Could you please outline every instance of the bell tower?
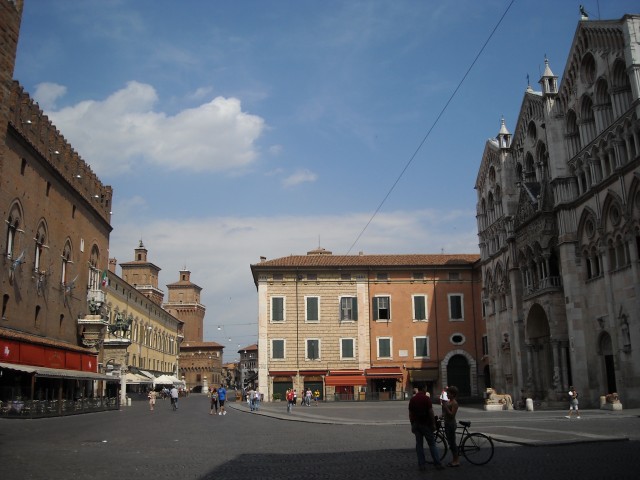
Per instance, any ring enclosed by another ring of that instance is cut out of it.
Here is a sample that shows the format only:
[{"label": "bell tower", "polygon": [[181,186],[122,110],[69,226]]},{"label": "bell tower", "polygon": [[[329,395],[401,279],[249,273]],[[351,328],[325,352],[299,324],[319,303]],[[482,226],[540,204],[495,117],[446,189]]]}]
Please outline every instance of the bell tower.
[{"label": "bell tower", "polygon": [[147,259],[148,252],[141,239],[139,245],[135,250],[135,254],[134,261],[120,264],[122,271],[122,278],[128,283],[134,287],[148,298],[158,304],[162,304],[164,297],[164,292],[158,288],[158,281],[159,273],[161,269]]},{"label": "bell tower", "polygon": [[167,285],[168,293],[168,302],[163,304],[163,308],[180,320],[184,322],[184,342],[202,342],[204,337],[203,326],[206,311],[206,307],[200,303],[201,292],[202,288],[190,281],[190,271],[185,268],[179,271],[179,281]]}]

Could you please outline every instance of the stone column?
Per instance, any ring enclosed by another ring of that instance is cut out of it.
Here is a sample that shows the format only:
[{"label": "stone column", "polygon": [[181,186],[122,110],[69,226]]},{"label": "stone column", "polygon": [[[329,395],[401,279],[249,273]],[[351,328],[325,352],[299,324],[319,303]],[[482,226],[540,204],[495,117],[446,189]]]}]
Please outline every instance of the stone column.
[{"label": "stone column", "polygon": [[559,340],[552,340],[550,343],[552,349],[553,361],[553,388],[555,392],[559,391],[561,384],[560,370],[559,357]]},{"label": "stone column", "polygon": [[121,407],[123,406],[127,406],[126,385],[126,375],[127,369],[126,365],[120,365],[120,403]]},{"label": "stone column", "polygon": [[560,350],[560,362],[562,385],[562,391],[568,391],[568,371],[566,359],[567,359],[567,343],[566,341],[559,344]]}]

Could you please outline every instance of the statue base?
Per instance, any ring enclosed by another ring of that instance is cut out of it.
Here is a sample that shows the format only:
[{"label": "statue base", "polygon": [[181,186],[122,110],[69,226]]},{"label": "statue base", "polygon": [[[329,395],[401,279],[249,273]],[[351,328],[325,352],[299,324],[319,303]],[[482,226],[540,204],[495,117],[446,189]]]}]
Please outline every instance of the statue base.
[{"label": "statue base", "polygon": [[484,410],[487,411],[499,411],[506,410],[505,405],[503,404],[485,404],[484,406]]}]

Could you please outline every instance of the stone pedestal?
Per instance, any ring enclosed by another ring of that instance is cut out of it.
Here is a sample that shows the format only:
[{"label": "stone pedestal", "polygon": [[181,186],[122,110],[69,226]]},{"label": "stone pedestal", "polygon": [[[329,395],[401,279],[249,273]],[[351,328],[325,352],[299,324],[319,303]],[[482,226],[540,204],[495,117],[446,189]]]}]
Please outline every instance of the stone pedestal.
[{"label": "stone pedestal", "polygon": [[500,411],[505,410],[505,405],[501,404],[485,404],[484,406],[484,410],[487,411]]},{"label": "stone pedestal", "polygon": [[607,410],[618,411],[622,411],[624,406],[620,403],[604,403],[606,404],[601,404],[600,409]]}]

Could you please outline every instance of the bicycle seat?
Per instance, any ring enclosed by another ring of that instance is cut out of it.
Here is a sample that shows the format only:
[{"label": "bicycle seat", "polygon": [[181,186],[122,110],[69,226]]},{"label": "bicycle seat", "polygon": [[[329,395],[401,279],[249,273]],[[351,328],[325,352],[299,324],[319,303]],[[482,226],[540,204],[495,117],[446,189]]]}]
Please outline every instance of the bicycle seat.
[{"label": "bicycle seat", "polygon": [[466,428],[470,427],[471,423],[470,421],[459,421],[459,424],[463,426],[464,427],[468,427]]}]

